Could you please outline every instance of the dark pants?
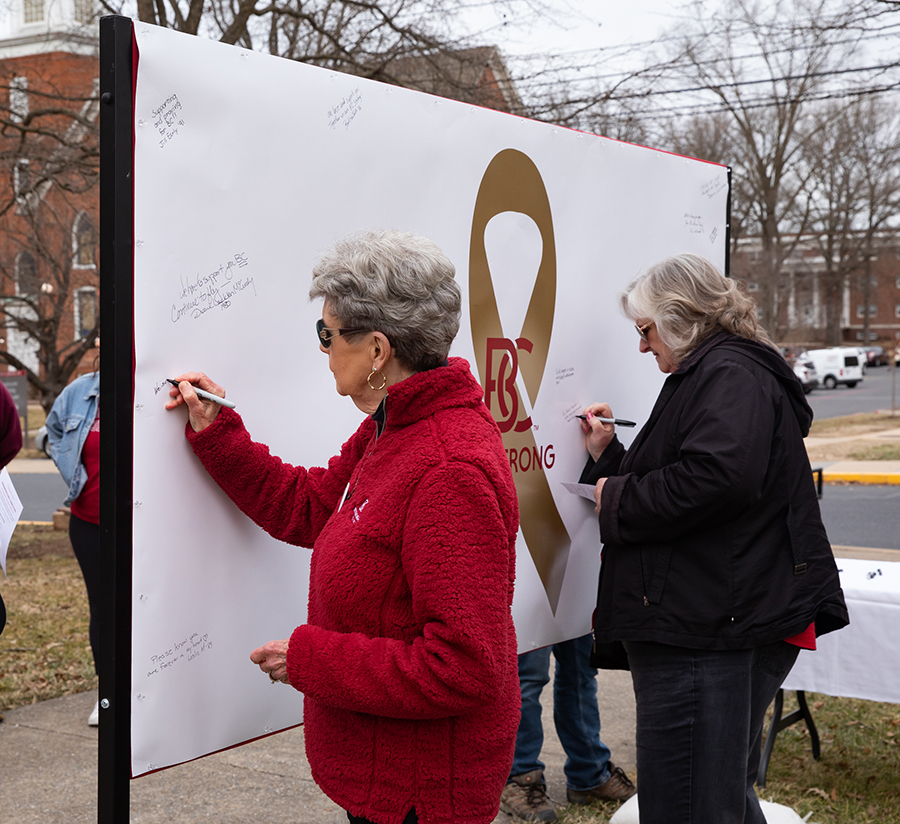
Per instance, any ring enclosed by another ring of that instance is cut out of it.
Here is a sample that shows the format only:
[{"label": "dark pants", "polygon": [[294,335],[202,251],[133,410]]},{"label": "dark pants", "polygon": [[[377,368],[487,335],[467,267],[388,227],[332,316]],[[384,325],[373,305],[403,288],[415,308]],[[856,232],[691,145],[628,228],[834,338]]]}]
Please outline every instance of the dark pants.
[{"label": "dark pants", "polygon": [[83,520],[71,514],[69,524],[69,534],[72,547],[81,568],[87,591],[90,613],[89,636],[96,673],[99,657],[100,576],[100,526]]},{"label": "dark pants", "polygon": [[795,661],[800,648],[781,641],[755,649],[732,651],[697,650],[650,643],[625,643],[635,691],[638,794],[641,824],[766,824],[754,788],[758,770],[765,713]]},{"label": "dark pants", "polygon": [[[365,818],[354,816],[348,812],[347,814],[350,824],[372,824],[374,823]],[[402,824],[418,824],[418,818],[414,808],[409,811]]]}]

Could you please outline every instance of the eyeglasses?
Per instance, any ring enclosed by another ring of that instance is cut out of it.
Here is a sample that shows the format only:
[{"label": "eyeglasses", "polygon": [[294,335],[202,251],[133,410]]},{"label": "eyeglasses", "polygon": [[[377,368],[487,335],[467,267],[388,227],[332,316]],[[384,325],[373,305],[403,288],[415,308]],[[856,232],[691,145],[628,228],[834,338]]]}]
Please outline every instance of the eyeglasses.
[{"label": "eyeglasses", "polygon": [[640,336],[644,341],[648,341],[647,333],[654,324],[653,320],[641,326],[635,325],[636,330]]},{"label": "eyeglasses", "polygon": [[352,333],[367,331],[361,328],[326,328],[324,319],[319,318],[316,323],[317,335],[322,346],[327,349],[331,346],[332,338]]}]

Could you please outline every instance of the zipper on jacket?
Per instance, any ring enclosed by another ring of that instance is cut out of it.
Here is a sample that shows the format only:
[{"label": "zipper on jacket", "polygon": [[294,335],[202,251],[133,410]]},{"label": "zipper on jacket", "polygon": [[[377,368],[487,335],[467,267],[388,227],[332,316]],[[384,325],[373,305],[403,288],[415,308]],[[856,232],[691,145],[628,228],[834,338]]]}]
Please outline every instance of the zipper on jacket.
[{"label": "zipper on jacket", "polygon": [[643,596],[643,604],[645,607],[650,605],[649,604],[648,598],[645,593]]}]

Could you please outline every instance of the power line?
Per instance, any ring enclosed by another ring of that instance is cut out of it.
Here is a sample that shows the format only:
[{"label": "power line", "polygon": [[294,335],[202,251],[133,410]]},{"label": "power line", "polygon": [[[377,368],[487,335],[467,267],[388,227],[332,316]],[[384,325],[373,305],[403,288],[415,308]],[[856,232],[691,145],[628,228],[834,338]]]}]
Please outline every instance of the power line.
[{"label": "power line", "polygon": [[[722,103],[686,104],[659,108],[623,112],[621,116],[641,118],[646,120],[665,119],[676,117],[698,115],[708,115],[729,112],[736,108],[745,111],[776,107],[784,103],[768,97],[759,97],[757,102],[747,101],[734,108]],[[818,102],[835,99],[857,98],[886,93],[900,91],[900,81],[891,85],[859,89],[847,89],[799,96],[796,100],[804,102]],[[604,116],[619,117],[616,112],[604,112]]]},{"label": "power line", "polygon": [[[693,66],[705,66],[716,65],[726,59],[731,59],[738,63],[750,60],[759,60],[760,54],[756,52],[695,62],[688,62],[676,59],[668,63],[659,63],[653,66],[627,71],[622,70],[605,74],[598,74],[577,78],[577,82],[583,82],[622,79],[651,73],[656,70],[666,69],[672,71],[682,71]],[[877,40],[897,39],[900,32],[900,24],[897,24],[898,32],[883,32],[870,37],[854,38],[837,41],[831,45],[848,45]],[[550,71],[564,71],[576,74],[590,68],[596,68],[596,62],[565,65]],[[511,59],[533,64],[539,61],[547,62],[547,55],[532,55],[526,58],[518,57]],[[790,54],[797,53],[795,49],[785,48],[771,51],[770,55]],[[558,80],[546,80],[532,85],[557,86]],[[566,53],[561,56],[549,58],[551,64],[560,62]],[[547,69],[532,72],[532,77],[547,73]],[[614,56],[607,56],[604,63],[614,59]],[[571,54],[583,53],[591,50],[575,51]],[[650,45],[654,45],[658,41],[645,41]]]}]

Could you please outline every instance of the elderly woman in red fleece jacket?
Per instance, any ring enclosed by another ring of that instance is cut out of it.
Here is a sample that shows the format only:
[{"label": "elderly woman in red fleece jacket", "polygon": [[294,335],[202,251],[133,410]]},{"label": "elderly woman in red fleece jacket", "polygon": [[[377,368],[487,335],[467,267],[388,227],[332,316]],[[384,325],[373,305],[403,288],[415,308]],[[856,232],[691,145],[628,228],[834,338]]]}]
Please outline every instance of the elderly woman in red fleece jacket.
[{"label": "elderly woman in red fleece jacket", "polygon": [[202,373],[184,373],[166,408],[188,407],[187,436],[198,458],[238,507],[275,538],[313,549],[307,623],[295,629],[289,639],[272,641],[252,652],[251,660],[274,681],[286,682],[305,694],[306,749],[314,778],[326,794],[347,811],[350,821],[383,824],[486,824],[494,819],[511,763],[520,712],[515,635],[511,617],[518,510],[513,481],[499,432],[466,361],[447,355],[459,327],[460,293],[451,261],[429,240],[392,231],[367,232],[343,240],[314,267],[310,297],[325,299],[316,334],[339,391],[369,415],[325,469],[288,466],[249,436],[237,412],[197,397],[194,386],[224,397],[224,390]]}]

